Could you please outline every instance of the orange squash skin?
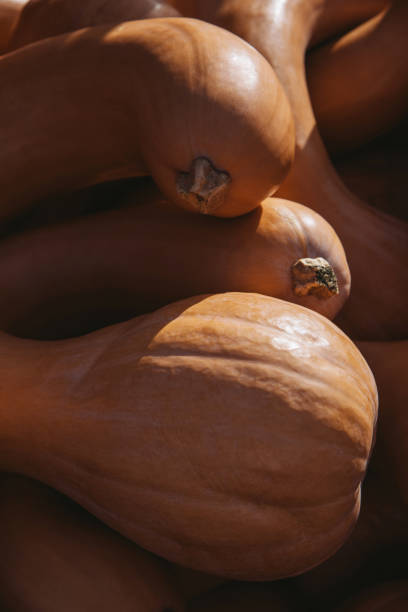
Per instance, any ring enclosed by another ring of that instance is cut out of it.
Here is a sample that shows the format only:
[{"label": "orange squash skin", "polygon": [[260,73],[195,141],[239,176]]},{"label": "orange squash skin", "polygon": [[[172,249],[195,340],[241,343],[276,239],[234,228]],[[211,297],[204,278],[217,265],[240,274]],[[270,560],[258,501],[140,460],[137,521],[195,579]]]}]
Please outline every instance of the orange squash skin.
[{"label": "orange squash skin", "polygon": [[13,475],[2,475],[0,483],[1,497],[0,509],[2,552],[0,563],[2,582],[0,601],[3,610],[18,612],[30,612],[37,610],[44,612],[70,612],[74,610],[92,612],[111,612],[116,609],[125,612],[156,612],[161,609],[181,612],[185,609],[184,601],[173,586],[168,564],[143,550],[109,529],[76,505],[56,492],[34,481]]},{"label": "orange squash skin", "polygon": [[408,104],[408,79],[405,59],[408,54],[408,42],[406,34],[408,27],[408,6],[406,1],[392,3],[391,7],[335,41],[331,41],[308,54],[307,59],[307,74],[308,86],[319,130],[326,145],[333,154],[355,149],[395,126],[404,115]]},{"label": "orange squash skin", "polygon": [[170,201],[182,207],[220,216],[234,216],[250,211],[278,187],[289,169],[294,153],[293,119],[286,97],[270,65],[249,45],[234,35],[201,21],[178,18],[160,18],[128,22],[113,26],[91,28],[44,40],[4,56],[0,60],[0,78],[5,84],[1,117],[4,142],[0,178],[2,189],[1,219],[15,215],[42,198],[111,179],[150,174]]},{"label": "orange squash skin", "polygon": [[360,502],[360,489],[372,443],[376,414],[376,390],[372,374],[354,344],[328,320],[305,308],[258,294],[230,293],[190,298],[136,319],[76,339],[45,343],[2,337],[2,358],[9,366],[1,398],[1,467],[36,478],[62,491],[116,530],[160,556],[192,568],[227,577],[262,580],[300,573],[329,557],[347,538],[356,520]]},{"label": "orange squash skin", "polygon": [[[372,584],[398,576],[404,576],[406,569],[406,549],[408,545],[408,524],[406,518],[406,511],[393,481],[389,466],[383,464],[382,458],[377,452],[376,442],[365,480],[362,487],[362,502],[360,515],[355,528],[346,543],[329,559],[310,571],[296,577],[294,583],[307,609],[332,610],[348,595],[359,589],[362,584]],[[377,431],[382,430],[380,421]],[[379,413],[381,418],[381,402]]]},{"label": "orange squash skin", "polygon": [[344,0],[328,0],[325,4],[316,21],[310,41],[310,48],[327,41],[328,39],[342,35],[376,15],[389,6],[392,0],[359,0],[359,2]]},{"label": "orange squash skin", "polygon": [[[332,319],[342,307],[350,292],[350,276],[343,249],[335,233],[325,221],[314,212],[299,204],[269,197],[255,211],[233,220],[223,220],[195,215],[173,208],[150,183],[132,192],[122,209],[100,213],[52,226],[24,232],[3,242],[0,248],[0,278],[4,298],[0,300],[0,328],[20,336],[42,339],[52,339],[76,335],[147,312],[178,299],[205,292],[242,291],[257,292],[287,300],[312,309]],[[331,266],[337,279],[338,294],[322,295],[312,287],[302,296],[296,287],[293,266],[299,259],[323,257]]]},{"label": "orange squash skin", "polygon": [[[367,361],[375,377],[379,395],[379,416],[376,434],[376,442],[362,490],[362,508],[356,527],[348,541],[335,555],[316,568],[296,578],[297,586],[304,597],[311,600],[308,609],[334,609],[336,604],[348,593],[353,593],[363,584],[372,584],[406,575],[406,551],[408,544],[408,523],[407,519],[408,497],[407,476],[408,454],[408,421],[407,416],[408,386],[406,382],[406,366],[408,358],[408,341],[393,342],[358,342],[357,346]],[[390,610],[395,610],[390,603]]]},{"label": "orange squash skin", "polygon": [[[147,18],[181,16],[172,4],[176,5],[183,11],[183,15],[194,16],[195,11],[188,5],[192,2],[155,0],[115,0],[107,3],[100,0],[89,0],[85,3],[73,3],[68,0],[3,0],[0,6],[0,51],[8,52],[41,39],[86,27],[111,22]],[[387,0],[361,0],[357,3],[347,2],[343,0],[331,0],[318,21],[313,37],[312,43],[317,44],[330,37],[346,31],[360,24],[377,13],[388,4]]]},{"label": "orange squash skin", "polygon": [[296,152],[294,164],[276,194],[280,197],[302,202],[322,215],[333,227],[338,234],[347,254],[353,281],[352,294],[336,321],[353,338],[364,340],[396,340],[407,337],[408,323],[406,301],[401,298],[401,284],[406,276],[406,263],[408,256],[408,225],[376,211],[349,192],[336,173],[320,138],[308,92],[304,64],[305,53],[317,24],[330,0],[270,0],[266,3],[260,0],[217,0],[207,5],[205,18],[234,32],[249,42],[267,58],[275,69],[291,104],[296,126]]}]

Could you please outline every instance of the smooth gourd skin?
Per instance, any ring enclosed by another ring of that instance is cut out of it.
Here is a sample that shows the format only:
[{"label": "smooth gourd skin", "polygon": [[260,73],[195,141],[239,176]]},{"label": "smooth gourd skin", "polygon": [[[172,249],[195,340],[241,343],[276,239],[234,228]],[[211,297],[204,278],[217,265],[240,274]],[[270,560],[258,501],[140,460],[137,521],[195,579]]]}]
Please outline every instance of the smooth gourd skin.
[{"label": "smooth gourd skin", "polygon": [[[314,46],[334,36],[341,34],[363,22],[382,10],[392,0],[360,0],[356,2],[352,0],[320,0],[322,9],[319,13],[310,43]],[[272,3],[268,0],[168,0],[183,16],[194,17],[208,20],[216,16],[220,18],[231,13],[239,14],[240,10],[249,10],[254,15],[258,14],[262,18],[269,12]]]},{"label": "smooth gourd skin", "polygon": [[408,4],[405,0],[393,2],[389,9],[336,40],[330,42],[309,53],[307,57],[307,81],[319,131],[326,145],[332,153],[338,153],[355,149],[395,126],[406,113],[408,102],[408,72],[406,66],[406,58],[408,54]]},{"label": "smooth gourd skin", "polygon": [[315,27],[326,6],[330,6],[330,0],[270,0],[266,2],[259,0],[219,0],[211,4],[213,11],[207,14],[209,20],[230,30],[247,40],[270,61],[284,88],[291,104],[296,126],[296,151],[294,164],[276,194],[280,197],[302,202],[323,216],[337,232],[347,254],[353,281],[353,288],[350,298],[336,320],[343,330],[354,338],[364,340],[395,340],[408,337],[408,311],[406,301],[400,297],[405,283],[408,254],[408,225],[376,211],[349,192],[336,173],[320,138],[308,92],[304,64],[304,57]]},{"label": "smooth gourd skin", "polygon": [[15,215],[43,198],[107,180],[150,174],[171,202],[198,212],[200,205],[185,198],[192,193],[186,183],[195,169],[199,184],[200,170],[194,164],[203,159],[223,182],[222,198],[213,204],[203,204],[202,211],[221,216],[234,216],[250,211],[279,186],[290,167],[294,150],[294,129],[290,108],[285,95],[270,65],[254,48],[230,33],[201,21],[179,18],[160,18],[127,22],[114,26],[91,28],[47,39],[3,56],[0,60],[0,78],[2,82],[0,119],[2,139],[0,181],[2,192],[0,220]]},{"label": "smooth gourd skin", "polygon": [[[0,50],[7,52],[41,39],[82,28],[110,22],[144,18],[180,16],[175,6],[182,10],[184,16],[196,16],[198,5],[202,4],[201,11],[205,8],[205,4],[210,5],[212,0],[200,3],[196,0],[130,0],[112,0],[108,2],[97,0],[73,3],[68,0],[3,0],[0,4],[0,28],[2,24]],[[311,42],[315,45],[335,35],[339,35],[355,27],[379,12],[389,4],[389,0],[361,0],[357,3],[343,0],[331,0],[320,17]]]},{"label": "smooth gourd skin", "polygon": [[151,314],[71,340],[42,343],[2,336],[5,384],[1,392],[1,468],[34,477],[62,491],[107,524],[150,551],[185,566],[226,577],[261,580],[274,579],[302,572],[331,556],[345,541],[357,520],[360,502],[360,487],[372,444],[377,408],[376,388],[372,374],[356,347],[336,326],[313,311],[273,298],[242,292],[193,297],[170,305]]},{"label": "smooth gourd skin", "polygon": [[88,0],[84,1],[56,0],[0,0],[0,53],[6,53],[41,39],[90,26],[139,19],[180,16],[179,12],[163,0]]},{"label": "smooth gourd skin", "polygon": [[[133,191],[120,208],[51,226],[23,232],[2,242],[0,246],[0,280],[2,287],[0,302],[0,328],[20,336],[42,339],[53,339],[76,335],[153,310],[172,301],[205,292],[244,291],[262,293],[303,305],[332,319],[342,307],[350,292],[350,275],[342,246],[332,228],[318,215],[300,204],[269,197],[254,211],[237,219],[225,220],[199,216],[173,208],[150,182]],[[297,295],[291,266],[299,259],[322,257],[332,266],[337,278],[339,293],[323,297],[315,294]]]},{"label": "smooth gourd skin", "polygon": [[[99,0],[72,3],[67,0],[2,0],[0,4],[0,51],[8,52],[41,39],[82,28],[110,22],[146,18],[180,16],[175,6],[183,11],[183,15],[195,16],[199,2],[176,0],[113,0],[106,2]],[[332,0],[319,19],[311,42],[315,45],[333,36],[344,32],[360,24],[380,11],[390,2],[386,0],[361,0],[357,3],[340,0]],[[207,5],[211,5],[211,1],[206,0]]]},{"label": "smooth gourd skin", "polygon": [[325,4],[316,21],[310,41],[310,47],[316,46],[326,41],[331,38],[339,36],[356,27],[382,11],[384,9],[389,6],[392,0],[360,0],[356,2],[353,0],[328,0]]},{"label": "smooth gourd skin", "polygon": [[0,603],[2,610],[16,612],[74,612],[111,612],[115,610],[122,612],[159,612],[166,611],[181,612],[185,609],[184,602],[172,583],[172,577],[166,562],[141,549],[118,534],[109,529],[79,507],[53,490],[35,481],[13,475],[2,475],[0,481],[1,501],[0,508],[2,553],[0,559],[1,580]]}]

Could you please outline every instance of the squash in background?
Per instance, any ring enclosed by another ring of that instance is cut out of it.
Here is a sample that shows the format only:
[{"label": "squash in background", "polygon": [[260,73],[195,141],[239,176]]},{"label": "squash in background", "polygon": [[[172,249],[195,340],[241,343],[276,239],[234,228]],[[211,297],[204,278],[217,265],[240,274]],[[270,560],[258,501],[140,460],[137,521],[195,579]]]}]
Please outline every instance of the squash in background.
[{"label": "squash in background", "polygon": [[[209,4],[208,0],[112,0],[108,2],[101,0],[89,0],[85,3],[73,3],[68,0],[0,0],[0,51],[7,52],[41,39],[89,26],[112,22],[145,18],[181,16],[175,6],[186,16],[202,15]],[[311,43],[316,45],[334,36],[340,35],[362,23],[379,12],[389,4],[391,0],[361,0],[357,3],[349,0],[330,0],[325,6],[316,26]]]},{"label": "squash in background", "polygon": [[382,11],[389,6],[392,0],[360,0],[356,3],[355,0],[323,0],[322,8],[317,18],[309,44],[309,49],[325,42],[330,38],[337,37],[356,27]]},{"label": "squash in background", "polygon": [[68,499],[35,481],[11,475],[2,475],[0,482],[1,499],[0,508],[0,536],[2,552],[0,559],[1,584],[0,603],[2,610],[16,612],[32,612],[36,610],[43,612],[112,612],[154,612],[167,610],[182,612],[185,608],[183,599],[172,584],[172,578],[168,563],[141,549],[105,526]]},{"label": "squash in background", "polygon": [[152,313],[75,339],[43,343],[2,335],[0,356],[3,375],[0,402],[0,468],[37,479],[63,492],[111,527],[152,552],[181,565],[220,576],[250,580],[275,579],[303,572],[332,555],[347,539],[357,519],[360,503],[360,488],[371,450],[377,413],[377,392],[370,369],[353,343],[330,321],[306,308],[277,299],[251,293],[227,293],[208,296],[198,296],[169,305]]},{"label": "squash in background", "polygon": [[308,54],[306,68],[308,86],[319,131],[330,152],[336,154],[356,148],[393,128],[403,117],[408,106],[408,71],[406,65],[406,59],[408,55],[408,2],[404,1],[393,1],[390,8],[338,39],[319,47]]},{"label": "squash in background", "polygon": [[[382,11],[393,0],[352,0],[320,0],[317,18],[310,41],[310,47],[318,45],[330,38],[340,35],[362,23]],[[214,17],[222,19],[224,14],[234,13],[238,14],[242,10],[249,9],[251,15],[261,15],[268,20],[268,14],[274,10],[273,1],[267,0],[168,0],[169,4],[176,8],[183,16],[199,18],[210,22]],[[283,3],[283,11],[288,10]]]},{"label": "squash in background", "polygon": [[17,215],[41,199],[104,181],[140,175],[151,175],[170,201],[185,208],[220,216],[234,216],[250,211],[278,187],[289,169],[294,154],[294,132],[292,115],[284,92],[270,65],[256,50],[239,38],[224,30],[197,20],[178,18],[159,18],[91,28],[37,42],[0,58],[0,77],[2,84],[0,122],[3,141],[0,160],[1,221]]},{"label": "squash in background", "polygon": [[342,156],[336,160],[335,164],[337,171],[350,190],[376,208],[390,215],[397,217],[403,221],[408,222],[408,209],[406,195],[408,188],[408,176],[406,170],[408,163],[408,151],[404,139],[408,122],[400,122],[397,127],[385,136],[347,155]]},{"label": "squash in background", "polygon": [[60,0],[0,0],[0,53],[6,53],[41,39],[80,29],[85,27],[131,20],[151,18],[180,16],[177,10],[172,7],[164,0],[88,0],[84,1]]},{"label": "squash in background", "polygon": [[408,580],[395,580],[379,584],[361,591],[339,608],[336,608],[336,612],[405,612],[408,608]]},{"label": "squash in background", "polygon": [[381,465],[386,466],[388,477],[395,487],[401,500],[405,505],[406,511],[408,507],[408,414],[407,410],[408,400],[408,383],[406,377],[406,372],[408,361],[408,340],[396,342],[359,342],[358,346],[372,369],[377,382],[381,407],[378,435],[376,446],[376,454]]}]

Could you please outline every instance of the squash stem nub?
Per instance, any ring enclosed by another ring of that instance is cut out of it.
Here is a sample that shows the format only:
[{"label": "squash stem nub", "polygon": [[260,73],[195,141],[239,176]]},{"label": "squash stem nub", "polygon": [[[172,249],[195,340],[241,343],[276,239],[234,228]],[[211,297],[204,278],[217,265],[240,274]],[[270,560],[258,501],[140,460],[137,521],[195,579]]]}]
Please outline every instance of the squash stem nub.
[{"label": "squash stem nub", "polygon": [[301,258],[292,264],[291,269],[293,288],[294,293],[298,296],[305,296],[312,295],[320,299],[327,299],[335,295],[339,294],[339,290],[337,278],[333,268],[329,262],[321,256],[316,258]]},{"label": "squash stem nub", "polygon": [[228,186],[231,179],[229,173],[216,169],[213,165],[210,160],[204,157],[197,157],[193,162],[189,172],[180,172],[177,178],[177,190],[195,209],[204,214],[211,214],[223,204]]}]

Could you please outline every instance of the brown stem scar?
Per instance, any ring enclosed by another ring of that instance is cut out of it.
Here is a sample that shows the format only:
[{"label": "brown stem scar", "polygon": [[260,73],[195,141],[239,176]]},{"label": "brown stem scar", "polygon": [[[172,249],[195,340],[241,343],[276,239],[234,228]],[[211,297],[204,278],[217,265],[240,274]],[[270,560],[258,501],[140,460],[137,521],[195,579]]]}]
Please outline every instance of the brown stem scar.
[{"label": "brown stem scar", "polygon": [[291,269],[293,288],[294,293],[298,296],[305,296],[312,295],[322,300],[327,299],[335,295],[339,294],[339,290],[337,278],[333,268],[327,260],[321,257],[315,258],[301,258],[292,264]]},{"label": "brown stem scar", "polygon": [[221,206],[224,202],[227,189],[231,179],[228,173],[217,169],[213,165],[210,160],[204,157],[197,157],[192,163],[190,170],[187,172],[179,172],[176,183],[178,193],[194,207],[204,214],[211,214]]}]

